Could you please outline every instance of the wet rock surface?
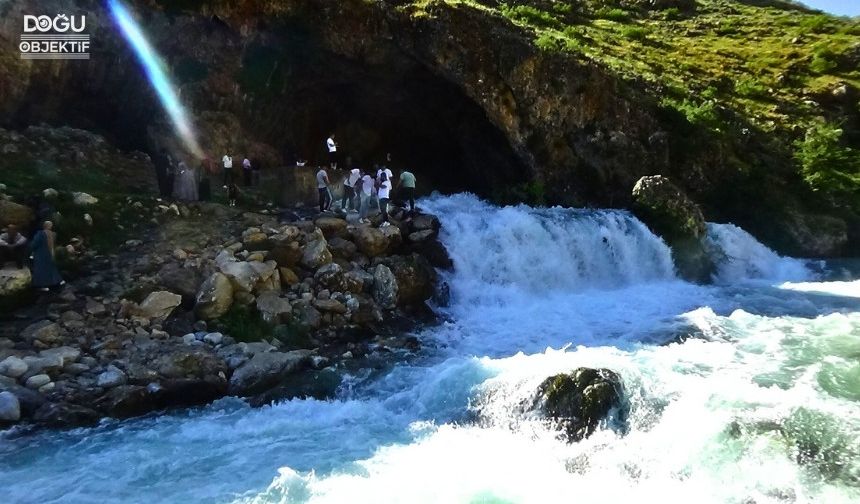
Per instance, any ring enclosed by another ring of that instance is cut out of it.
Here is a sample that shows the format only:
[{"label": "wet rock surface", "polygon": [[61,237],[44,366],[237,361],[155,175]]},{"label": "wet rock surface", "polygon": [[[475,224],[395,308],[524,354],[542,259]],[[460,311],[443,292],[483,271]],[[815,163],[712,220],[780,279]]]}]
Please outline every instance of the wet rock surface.
[{"label": "wet rock surface", "polygon": [[[51,427],[91,425],[104,417],[126,418],[175,407],[204,404],[229,394],[245,397],[255,406],[290,397],[332,397],[346,362],[352,370],[378,353],[388,359],[400,353],[417,351],[420,345],[399,343],[415,325],[434,322],[425,302],[432,296],[435,276],[432,266],[401,238],[399,227],[383,232],[337,216],[281,222],[271,212],[244,213],[214,204],[175,204],[176,212],[152,197],[129,200],[130,205],[168,208],[169,219],[153,224],[147,233],[152,239],[128,242],[112,255],[102,255],[79,244],[75,276],[62,288],[2,315],[0,322],[0,424],[33,424]],[[368,258],[354,240],[364,234],[382,237],[386,254]],[[424,217],[397,222],[408,233],[420,232],[437,220]]]}]

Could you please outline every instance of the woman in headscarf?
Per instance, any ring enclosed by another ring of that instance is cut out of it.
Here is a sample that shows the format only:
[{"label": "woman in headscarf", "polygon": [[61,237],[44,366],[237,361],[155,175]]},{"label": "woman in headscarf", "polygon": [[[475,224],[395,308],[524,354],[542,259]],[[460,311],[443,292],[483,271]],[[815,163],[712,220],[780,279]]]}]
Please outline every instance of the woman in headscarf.
[{"label": "woman in headscarf", "polygon": [[65,284],[55,264],[54,258],[54,254],[56,235],[52,229],[53,225],[51,221],[45,221],[42,229],[36,232],[32,240],[31,249],[33,257],[32,286],[36,288],[45,291],[57,286]]},{"label": "woman in headscarf", "polygon": [[175,198],[184,201],[198,201],[198,183],[195,169],[188,166],[184,161],[180,161],[178,167],[177,180],[177,184],[175,192]]}]

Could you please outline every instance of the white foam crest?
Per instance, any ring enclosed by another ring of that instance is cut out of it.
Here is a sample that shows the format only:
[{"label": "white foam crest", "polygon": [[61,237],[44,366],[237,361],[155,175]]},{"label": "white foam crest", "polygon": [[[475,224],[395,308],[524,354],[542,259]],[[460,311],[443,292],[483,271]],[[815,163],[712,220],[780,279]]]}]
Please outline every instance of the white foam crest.
[{"label": "white foam crest", "polygon": [[[847,433],[860,430],[860,405],[854,401],[835,399],[818,386],[819,358],[802,359],[793,343],[804,338],[820,346],[844,331],[860,331],[860,315],[833,314],[810,319],[760,317],[739,310],[725,317],[703,309],[690,315],[703,333],[726,327],[734,339],[695,339],[682,344],[624,350],[611,347],[582,347],[479,361],[491,376],[477,387],[473,406],[485,421],[478,425],[420,425],[420,435],[411,442],[388,445],[349,468],[329,474],[296,473],[288,469],[262,493],[243,502],[368,502],[403,503],[470,502],[538,503],[568,502],[572,494],[579,500],[724,503],[749,501],[778,504],[783,502],[848,504],[860,497],[857,488],[815,479],[814,473],[795,462],[795,447],[778,429],[801,407],[840,419]],[[581,443],[567,444],[541,422],[522,415],[522,404],[530,400],[538,383],[550,375],[583,366],[611,368],[622,376],[631,405],[629,430],[624,436],[605,428]],[[792,370],[793,376],[779,386],[768,386],[767,375]],[[855,460],[838,460],[838,464],[857,465]],[[288,490],[290,498],[278,500]]]},{"label": "white foam crest", "polygon": [[776,282],[787,281],[801,281],[814,279],[814,275],[808,266],[808,261],[780,256],[775,252],[759,242],[751,235],[739,227],[732,224],[707,223],[708,241],[715,248],[718,270],[715,280],[722,284],[730,284],[747,280],[760,280]]},{"label": "white foam crest", "polygon": [[612,288],[633,283],[674,278],[670,250],[640,222],[626,212],[609,210],[578,210],[558,208],[534,209],[524,206],[494,207],[469,194],[461,194],[450,197],[422,200],[422,206],[438,215],[443,222],[442,237],[455,264],[457,272],[454,284],[455,294],[477,290],[490,286],[514,286],[532,295],[538,295],[558,290],[571,291],[593,287]]}]

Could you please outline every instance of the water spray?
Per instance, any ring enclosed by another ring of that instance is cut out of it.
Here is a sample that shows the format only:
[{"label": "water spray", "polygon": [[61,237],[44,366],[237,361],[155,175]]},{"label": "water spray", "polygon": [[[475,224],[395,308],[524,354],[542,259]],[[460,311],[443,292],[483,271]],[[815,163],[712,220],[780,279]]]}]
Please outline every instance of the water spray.
[{"label": "water spray", "polygon": [[145,36],[139,25],[125,6],[120,0],[108,0],[108,6],[114,20],[120,29],[123,36],[129,42],[146,73],[148,79],[155,90],[177,133],[188,151],[198,158],[203,158],[204,154],[198,143],[193,129],[185,110],[176,93],[176,89],[166,73],[164,63]]}]

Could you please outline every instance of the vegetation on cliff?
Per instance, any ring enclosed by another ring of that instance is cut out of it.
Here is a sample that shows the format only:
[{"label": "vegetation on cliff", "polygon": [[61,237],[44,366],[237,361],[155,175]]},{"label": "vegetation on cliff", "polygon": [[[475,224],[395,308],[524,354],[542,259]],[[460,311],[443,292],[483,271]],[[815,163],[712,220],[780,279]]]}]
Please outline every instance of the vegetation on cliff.
[{"label": "vegetation on cliff", "polygon": [[[591,0],[569,1],[539,0],[443,0],[421,0],[403,8],[414,9],[414,16],[430,15],[438,4],[478,9],[495,16],[502,16],[533,34],[535,44],[544,51],[565,53],[598,63],[626,80],[644,85],[667,109],[681,113],[691,124],[702,127],[715,136],[741,140],[754,132],[766,134],[774,140],[776,149],[792,153],[799,173],[811,188],[824,194],[837,206],[858,206],[860,187],[860,118],[858,103],[860,83],[860,20],[832,16],[780,0]],[[739,160],[730,159],[741,170],[752,169]]]}]

